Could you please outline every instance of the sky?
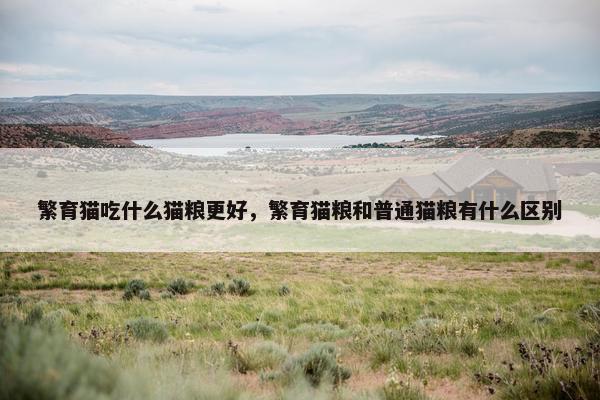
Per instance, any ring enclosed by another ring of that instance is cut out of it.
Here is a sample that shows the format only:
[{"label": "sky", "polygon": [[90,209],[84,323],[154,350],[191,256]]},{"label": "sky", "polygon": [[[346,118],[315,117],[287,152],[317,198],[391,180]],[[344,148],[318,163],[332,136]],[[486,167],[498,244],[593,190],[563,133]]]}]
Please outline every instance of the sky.
[{"label": "sky", "polygon": [[73,94],[78,93],[189,95],[280,95],[338,93],[546,92],[600,91],[600,0],[371,0],[367,1],[347,0],[146,0],[0,0],[0,97]]}]

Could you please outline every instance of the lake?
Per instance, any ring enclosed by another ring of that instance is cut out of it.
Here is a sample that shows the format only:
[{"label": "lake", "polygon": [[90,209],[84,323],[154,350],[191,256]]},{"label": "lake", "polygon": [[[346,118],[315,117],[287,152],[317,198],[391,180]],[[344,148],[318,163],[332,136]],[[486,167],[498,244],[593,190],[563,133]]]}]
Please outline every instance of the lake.
[{"label": "lake", "polygon": [[269,134],[229,134],[220,136],[196,137],[165,139],[157,139],[135,140],[134,142],[138,144],[180,153],[204,155],[222,155],[232,150],[244,148],[248,146],[254,149],[288,149],[293,148],[322,149],[341,148],[345,146],[377,142],[378,143],[390,143],[406,141],[412,141],[417,138],[431,138],[436,136],[402,135],[364,135],[356,136],[331,134],[319,135],[291,135]]}]

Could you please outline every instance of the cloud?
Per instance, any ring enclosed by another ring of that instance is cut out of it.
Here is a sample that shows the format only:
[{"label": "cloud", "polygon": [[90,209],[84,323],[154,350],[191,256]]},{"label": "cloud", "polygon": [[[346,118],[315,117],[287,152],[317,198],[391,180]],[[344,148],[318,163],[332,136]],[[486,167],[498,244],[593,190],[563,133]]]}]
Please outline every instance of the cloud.
[{"label": "cloud", "polygon": [[43,80],[71,78],[80,74],[77,71],[69,68],[52,66],[48,65],[32,64],[4,63],[0,62],[0,76],[21,79]]},{"label": "cloud", "polygon": [[150,89],[155,93],[161,93],[167,95],[184,95],[186,94],[179,85],[166,82],[155,82],[150,85]]},{"label": "cloud", "polygon": [[40,0],[5,0],[0,3],[0,64],[0,96],[41,94],[35,89],[56,91],[50,94],[127,90],[138,93],[233,94],[283,94],[327,92],[348,92],[515,91],[600,90],[600,53],[596,50],[600,32],[595,16],[600,15],[600,1],[574,0],[568,4],[558,0],[503,1],[493,0],[483,3],[479,0],[408,2],[393,0],[379,0],[375,3],[357,0],[305,1],[277,0],[178,1],[148,0],[141,6],[134,2],[55,0],[50,8]]},{"label": "cloud", "polygon": [[388,67],[382,72],[381,80],[385,82],[411,83],[432,82],[459,81],[464,81],[475,78],[478,76],[470,72],[451,68],[430,62],[412,61],[407,61],[394,66]]},{"label": "cloud", "polygon": [[203,13],[216,14],[221,14],[226,13],[231,11],[232,10],[228,8],[219,3],[215,3],[217,4],[196,4],[193,6],[193,10],[197,12]]}]

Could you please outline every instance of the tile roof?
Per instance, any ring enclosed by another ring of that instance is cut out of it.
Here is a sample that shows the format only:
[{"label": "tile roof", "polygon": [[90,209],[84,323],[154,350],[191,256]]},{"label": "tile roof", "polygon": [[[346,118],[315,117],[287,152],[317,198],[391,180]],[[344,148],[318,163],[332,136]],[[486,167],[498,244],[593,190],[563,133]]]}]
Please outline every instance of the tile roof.
[{"label": "tile roof", "polygon": [[473,186],[490,174],[496,171],[512,180],[520,186],[522,191],[531,192],[545,192],[559,189],[558,188],[553,168],[540,160],[518,159],[492,159],[484,158],[477,154],[472,153],[463,157],[446,170],[436,172],[432,174],[416,176],[408,176],[401,178],[422,198],[431,198],[438,190],[448,196],[452,196]]}]

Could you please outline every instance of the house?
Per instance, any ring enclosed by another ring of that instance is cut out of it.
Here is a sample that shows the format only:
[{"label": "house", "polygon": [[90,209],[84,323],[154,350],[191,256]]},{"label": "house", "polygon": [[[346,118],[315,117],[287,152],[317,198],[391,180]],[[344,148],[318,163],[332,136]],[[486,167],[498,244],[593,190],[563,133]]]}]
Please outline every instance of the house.
[{"label": "house", "polygon": [[552,166],[540,160],[528,159],[489,159],[474,153],[466,155],[446,170],[438,171],[431,174],[418,176],[408,176],[399,178],[378,197],[389,201],[414,200],[447,200],[479,202],[492,200],[497,204],[502,204],[508,201],[515,203],[525,200],[547,200],[556,201],[558,187]]}]

